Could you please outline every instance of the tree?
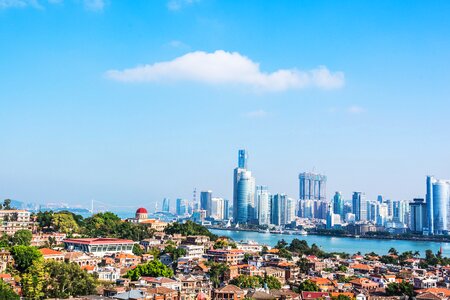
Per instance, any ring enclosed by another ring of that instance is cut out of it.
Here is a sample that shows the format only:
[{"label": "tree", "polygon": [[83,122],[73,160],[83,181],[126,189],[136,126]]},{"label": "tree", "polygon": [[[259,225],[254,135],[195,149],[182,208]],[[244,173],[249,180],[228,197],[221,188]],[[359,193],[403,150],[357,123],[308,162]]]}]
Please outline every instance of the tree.
[{"label": "tree", "polygon": [[52,219],[52,223],[56,231],[68,234],[70,233],[74,233],[78,232],[79,228],[77,223],[74,218],[72,213],[68,212],[59,212],[61,213],[56,213],[54,214]]},{"label": "tree", "polygon": [[394,255],[398,255],[398,252],[395,248],[391,247],[388,252],[389,254]]},{"label": "tree", "polygon": [[44,262],[36,260],[28,269],[29,272],[23,273],[21,281],[22,290],[22,294],[25,299],[36,300],[43,299],[41,298],[45,295],[43,291],[45,278],[45,273],[43,263]]},{"label": "tree", "polygon": [[347,272],[348,268],[344,265],[339,265],[337,269],[338,271],[343,272]]},{"label": "tree", "polygon": [[15,232],[14,236],[12,238],[12,244],[14,245],[18,245],[29,246],[31,242],[32,238],[32,234],[30,230],[24,229],[23,229]]},{"label": "tree", "polygon": [[288,244],[284,239],[280,239],[282,240],[279,240],[275,246],[275,248],[280,249],[284,249]]},{"label": "tree", "polygon": [[134,280],[138,280],[141,276],[160,277],[166,277],[168,278],[173,277],[174,274],[172,269],[167,267],[163,263],[158,260],[153,260],[143,264],[139,265],[133,269],[128,271],[125,277],[129,278],[134,281]]},{"label": "tree", "polygon": [[230,284],[236,285],[237,286],[241,288],[254,288],[261,287],[262,283],[262,278],[259,276],[240,275],[230,280]]},{"label": "tree", "polygon": [[292,260],[292,256],[291,252],[290,252],[285,248],[279,248],[278,256],[279,254],[279,256],[287,259],[288,260]]},{"label": "tree", "polygon": [[6,210],[12,210],[13,208],[11,206],[11,199],[5,199],[3,203],[3,209]]},{"label": "tree", "polygon": [[222,263],[218,263],[212,262],[208,264],[209,267],[208,274],[212,282],[214,287],[217,288],[219,287],[221,282],[222,282],[223,276],[228,270],[229,272],[229,268],[226,264]]},{"label": "tree", "polygon": [[413,285],[410,283],[403,281],[401,283],[397,283],[395,282],[389,283],[387,287],[386,288],[386,294],[389,296],[407,296],[412,297],[414,296],[414,292]]},{"label": "tree", "polygon": [[207,236],[213,241],[217,240],[218,236],[214,234],[213,234],[205,227],[194,222],[190,221],[186,221],[185,223],[181,223],[177,222],[171,223],[164,229],[165,233],[171,235],[176,234],[180,234],[184,236],[195,235],[202,235]]},{"label": "tree", "polygon": [[281,289],[281,283],[276,277],[272,276],[267,276],[264,278],[264,282],[270,290],[274,289],[278,290]]},{"label": "tree", "polygon": [[3,248],[8,248],[10,245],[10,241],[9,237],[5,232],[0,239],[0,247]]},{"label": "tree", "polygon": [[351,297],[344,295],[340,294],[336,297],[332,297],[332,300],[352,300],[352,298],[349,298]]},{"label": "tree", "polygon": [[28,268],[32,266],[34,262],[43,260],[42,259],[42,255],[36,248],[31,246],[18,245],[12,247],[12,251],[11,252],[14,259],[16,268],[19,272],[23,272],[27,271]]},{"label": "tree", "polygon": [[133,247],[132,251],[134,255],[140,256],[142,255],[144,251],[143,250],[139,244],[134,244]]},{"label": "tree", "polygon": [[97,283],[95,278],[84,270],[82,270],[78,264],[74,263],[57,262],[50,260],[45,262],[44,267],[46,278],[43,290],[46,297],[53,298],[65,298],[95,294]]},{"label": "tree", "polygon": [[53,212],[51,211],[46,211],[42,212],[38,212],[37,215],[37,221],[39,225],[39,228],[44,231],[50,231],[50,229],[53,224],[52,219],[53,221]]},{"label": "tree", "polygon": [[16,300],[20,300],[19,294],[18,296],[7,283],[3,282],[3,280],[0,280],[0,299]]},{"label": "tree", "polygon": [[315,283],[308,279],[308,280],[303,281],[300,285],[299,288],[300,291],[319,291],[319,288]]},{"label": "tree", "polygon": [[299,267],[301,273],[308,273],[310,268],[309,265],[309,260],[305,258],[301,257],[297,262],[297,266]]}]

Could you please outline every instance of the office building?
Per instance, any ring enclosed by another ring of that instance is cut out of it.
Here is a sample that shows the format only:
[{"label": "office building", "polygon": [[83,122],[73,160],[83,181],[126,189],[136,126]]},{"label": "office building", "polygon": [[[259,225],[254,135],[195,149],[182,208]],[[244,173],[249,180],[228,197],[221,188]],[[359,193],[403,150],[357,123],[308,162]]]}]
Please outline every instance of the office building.
[{"label": "office building", "polygon": [[326,200],[326,187],[327,177],[324,175],[316,174],[314,173],[304,172],[299,174],[299,200]]},{"label": "office building", "polygon": [[417,198],[412,201],[414,202],[409,203],[410,209],[410,222],[409,227],[412,232],[417,233],[422,233],[424,229],[428,226],[427,221],[427,208],[424,199],[420,198]]},{"label": "office building", "polygon": [[342,219],[344,215],[344,200],[343,200],[341,192],[335,192],[335,194],[333,198],[333,213],[341,216]]},{"label": "office building", "polygon": [[176,214],[179,216],[183,216],[187,214],[188,212],[188,200],[179,198],[177,198],[176,201]]},{"label": "office building", "polygon": [[200,209],[206,211],[206,217],[210,217],[211,215],[211,208],[212,202],[211,204],[212,196],[212,191],[208,190],[209,191],[201,191],[200,194]]},{"label": "office building", "polygon": [[367,203],[366,198],[364,193],[360,192],[354,192],[352,198],[352,206],[356,221],[366,221],[367,219]]},{"label": "office building", "polygon": [[249,223],[256,222],[257,214],[256,216],[255,199],[255,180],[252,176],[251,172],[246,169],[247,165],[247,154],[245,150],[239,150],[238,157],[238,167],[234,169],[233,199],[233,218],[235,223]]},{"label": "office building", "polygon": [[450,226],[449,214],[450,194],[450,180],[441,180],[437,179],[432,176],[427,176],[427,193],[426,197],[427,201],[428,233],[437,235],[448,234]]},{"label": "office building", "polygon": [[228,199],[224,199],[224,215],[223,219],[225,220],[229,220],[229,213],[230,209],[229,205],[229,201]]},{"label": "office building", "polygon": [[257,209],[258,215],[258,224],[261,225],[269,225],[271,220],[271,196],[267,186],[257,186],[256,189],[256,206],[259,208]]},{"label": "office building", "polygon": [[223,220],[225,215],[225,201],[223,198],[219,198],[216,197],[212,198],[211,199],[211,204],[210,213],[209,217],[210,217],[216,220]]},{"label": "office building", "polygon": [[164,198],[163,200],[162,211],[165,212],[170,212],[170,199],[168,198]]}]

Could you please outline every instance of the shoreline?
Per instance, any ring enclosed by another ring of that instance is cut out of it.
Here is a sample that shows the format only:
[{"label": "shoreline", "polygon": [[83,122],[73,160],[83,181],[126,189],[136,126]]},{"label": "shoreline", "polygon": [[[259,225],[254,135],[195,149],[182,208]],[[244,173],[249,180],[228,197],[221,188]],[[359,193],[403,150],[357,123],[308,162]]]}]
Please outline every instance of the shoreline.
[{"label": "shoreline", "polygon": [[[441,239],[422,237],[412,237],[390,236],[369,236],[367,235],[359,236],[348,234],[344,235],[334,234],[324,234],[316,232],[310,232],[306,235],[298,234],[293,234],[287,231],[280,233],[269,232],[269,234],[276,235],[283,235],[298,236],[300,240],[302,236],[316,236],[333,237],[355,239],[382,240],[391,240],[396,241],[394,240],[411,241],[424,242],[445,243],[450,243],[450,237],[442,237]],[[253,232],[265,234],[257,230],[251,229],[233,228],[211,227],[206,227],[209,229],[219,230],[226,231],[234,231]]]}]

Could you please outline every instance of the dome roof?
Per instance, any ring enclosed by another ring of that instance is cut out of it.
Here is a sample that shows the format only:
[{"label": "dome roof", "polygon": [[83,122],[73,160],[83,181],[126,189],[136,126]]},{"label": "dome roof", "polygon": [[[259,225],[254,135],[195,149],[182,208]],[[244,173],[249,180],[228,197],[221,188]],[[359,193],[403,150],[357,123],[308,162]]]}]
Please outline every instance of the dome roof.
[{"label": "dome roof", "polygon": [[136,214],[147,214],[148,213],[146,209],[141,207],[142,208],[138,208],[136,212]]}]

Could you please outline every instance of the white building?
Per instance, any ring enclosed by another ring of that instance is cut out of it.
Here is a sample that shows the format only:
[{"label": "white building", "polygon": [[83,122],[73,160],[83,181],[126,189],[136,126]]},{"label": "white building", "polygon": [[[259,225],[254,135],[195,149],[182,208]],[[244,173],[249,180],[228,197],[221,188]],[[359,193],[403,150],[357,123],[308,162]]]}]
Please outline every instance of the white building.
[{"label": "white building", "polygon": [[133,244],[134,246],[135,242],[131,240],[112,238],[75,238],[73,239],[66,239],[63,241],[66,250],[71,251],[77,251],[81,252],[90,253],[96,256],[102,257],[107,254],[120,253],[122,252],[132,254]]},{"label": "white building", "polygon": [[256,202],[258,213],[258,219],[259,225],[270,225],[270,215],[271,209],[270,211],[271,205],[270,206],[271,196],[268,190],[267,186],[257,186],[256,189]]},{"label": "white building", "polygon": [[204,246],[202,245],[181,245],[180,248],[186,250],[186,255],[183,257],[192,258],[200,258],[203,256],[204,252]]},{"label": "white building", "polygon": [[222,220],[224,219],[225,209],[225,200],[222,198],[213,197],[212,199],[211,197],[211,217],[215,219],[216,220]]}]

